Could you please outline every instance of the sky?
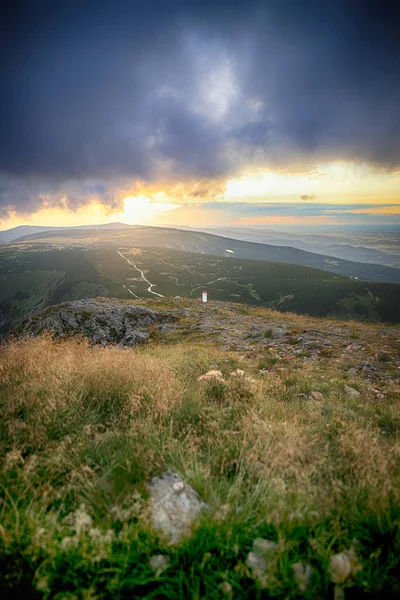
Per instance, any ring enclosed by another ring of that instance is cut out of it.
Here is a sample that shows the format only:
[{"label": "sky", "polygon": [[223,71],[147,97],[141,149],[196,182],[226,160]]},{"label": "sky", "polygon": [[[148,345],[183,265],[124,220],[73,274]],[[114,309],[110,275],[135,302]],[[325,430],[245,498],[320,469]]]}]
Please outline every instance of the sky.
[{"label": "sky", "polygon": [[0,229],[22,224],[73,225],[118,221],[143,224],[270,226],[278,227],[400,224],[400,3],[390,0],[145,0],[70,0],[66,2],[14,0],[0,8]]}]

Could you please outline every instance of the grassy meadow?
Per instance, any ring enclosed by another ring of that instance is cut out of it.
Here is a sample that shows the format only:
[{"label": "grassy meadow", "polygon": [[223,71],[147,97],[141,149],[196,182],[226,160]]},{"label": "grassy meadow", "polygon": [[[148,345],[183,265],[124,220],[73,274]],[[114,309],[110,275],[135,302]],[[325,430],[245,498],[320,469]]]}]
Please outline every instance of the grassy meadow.
[{"label": "grassy meadow", "polygon": [[[58,341],[48,336],[15,342],[0,349],[1,472],[0,503],[0,590],[2,598],[84,599],[301,598],[398,598],[400,593],[400,444],[399,385],[388,383],[384,400],[377,400],[372,383],[360,373],[347,373],[352,364],[329,354],[317,361],[295,360],[288,364],[266,349],[243,354],[203,341],[166,343],[158,339],[135,349],[91,347],[81,339]],[[174,547],[151,530],[146,482],[170,468],[195,488],[211,507],[189,537]],[[247,561],[256,538],[265,538],[278,544],[265,579],[261,581]],[[331,555],[352,550],[352,573],[339,583],[331,568]],[[360,326],[354,338],[365,337],[378,352],[380,326]],[[161,554],[168,559],[166,569],[151,569],[150,558]],[[306,581],[298,578],[293,565],[311,566]],[[222,372],[220,376],[198,379],[211,370]],[[350,395],[348,385],[361,394]]]}]

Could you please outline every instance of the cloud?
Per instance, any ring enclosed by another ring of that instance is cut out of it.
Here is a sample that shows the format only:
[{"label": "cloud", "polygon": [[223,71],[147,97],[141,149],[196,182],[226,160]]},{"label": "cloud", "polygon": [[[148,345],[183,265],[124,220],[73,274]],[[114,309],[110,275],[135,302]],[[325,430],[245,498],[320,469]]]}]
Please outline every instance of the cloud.
[{"label": "cloud", "polygon": [[78,181],[63,181],[49,180],[31,177],[25,178],[7,175],[0,176],[0,219],[5,219],[11,213],[15,211],[23,215],[33,213],[43,209],[60,208],[64,210],[74,212],[92,203],[100,204],[111,212],[122,208],[122,200],[123,194],[119,193],[119,188],[116,182],[108,182],[108,186],[102,182],[90,180]]},{"label": "cloud", "polygon": [[[298,202],[271,203],[265,202],[209,202],[194,206],[190,203],[183,204],[173,212],[173,222],[191,224],[195,226],[206,225],[237,225],[244,226],[271,225],[281,227],[306,224],[322,225],[359,224],[389,224],[395,226],[400,226],[400,203],[396,206],[389,204],[381,205],[378,210],[374,204],[361,203],[344,205],[314,203],[310,202],[305,205]],[[168,215],[162,222],[171,223],[171,219]]]},{"label": "cloud", "polygon": [[[252,216],[306,216],[329,216],[333,214],[345,216],[351,214],[370,214],[377,210],[377,205],[370,203],[360,203],[339,205],[332,203],[325,204],[314,202],[307,203],[306,205],[295,202],[256,202],[252,203],[246,202],[211,202],[201,205],[202,209],[206,211],[219,211],[228,213]],[[379,211],[384,215],[386,210],[389,216],[396,208],[400,219],[400,204],[395,205],[391,204],[383,204],[379,206]]]},{"label": "cloud", "polygon": [[316,196],[313,194],[304,194],[300,196],[300,200],[305,201],[312,201],[316,199]]},{"label": "cloud", "polygon": [[172,178],[179,180],[224,178],[247,166],[288,167],[292,164],[343,159],[367,161],[389,170],[400,167],[400,75],[398,70],[400,5],[387,0],[340,0],[326,4],[313,0],[211,2],[207,0],[157,0],[139,3],[122,0],[106,3],[72,0],[66,3],[25,1],[7,5],[0,19],[0,202],[4,210],[32,211],[45,202],[59,203],[68,190],[66,204],[71,207],[90,201],[91,194],[80,191],[90,180],[105,188],[97,193],[101,201],[113,207],[118,200],[105,192],[111,180],[130,179],[152,182]]}]

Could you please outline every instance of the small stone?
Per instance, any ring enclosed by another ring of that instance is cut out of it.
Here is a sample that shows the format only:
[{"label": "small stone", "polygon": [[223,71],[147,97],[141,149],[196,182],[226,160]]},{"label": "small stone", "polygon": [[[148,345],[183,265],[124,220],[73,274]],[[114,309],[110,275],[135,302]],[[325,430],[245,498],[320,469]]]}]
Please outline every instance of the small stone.
[{"label": "small stone", "polygon": [[159,554],[160,555],[156,555],[152,556],[149,563],[151,568],[159,573],[167,567],[168,563],[168,558],[163,555]]},{"label": "small stone", "polygon": [[317,401],[324,401],[325,399],[324,395],[321,392],[317,391],[312,391],[310,395],[312,399],[316,400]]},{"label": "small stone", "polygon": [[350,576],[352,571],[351,564],[349,558],[346,553],[342,552],[337,554],[330,557],[329,570],[331,577],[332,582],[337,583],[342,583]]},{"label": "small stone", "polygon": [[346,394],[352,398],[354,398],[355,399],[360,397],[361,395],[359,391],[349,386],[345,385],[344,388]]}]

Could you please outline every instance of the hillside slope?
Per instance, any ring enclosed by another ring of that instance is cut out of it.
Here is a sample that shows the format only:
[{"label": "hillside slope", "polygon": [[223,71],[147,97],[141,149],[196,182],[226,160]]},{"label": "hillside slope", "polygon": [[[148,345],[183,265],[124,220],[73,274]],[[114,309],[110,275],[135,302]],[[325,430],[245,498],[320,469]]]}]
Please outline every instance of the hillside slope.
[{"label": "hillside slope", "polygon": [[[340,232],[332,233],[326,235],[309,233],[305,234],[281,232],[272,230],[241,227],[216,227],[211,229],[198,227],[198,230],[229,238],[282,246],[289,246],[313,253],[328,255],[355,262],[372,263],[400,268],[399,241],[399,236],[397,231],[379,233],[376,240],[373,235],[367,236],[348,231],[347,235]],[[384,251],[379,247],[379,243],[383,244]]]},{"label": "hillside slope", "polygon": [[[81,303],[49,308],[35,323],[26,324],[23,337],[0,347],[0,502],[0,591],[3,597],[56,598],[239,599],[269,598],[397,598],[399,594],[400,544],[400,491],[399,454],[400,347],[398,326],[370,325],[277,313],[260,307],[214,302],[204,306],[195,300],[158,298],[138,301],[99,300],[84,309]],[[151,485],[169,470],[176,474],[173,496],[186,498],[190,484],[207,505],[183,537],[172,542],[159,527],[158,505],[153,502]],[[106,317],[110,304],[134,326],[134,315],[153,315],[155,319],[137,326],[149,328],[147,339],[136,337],[116,345],[91,344],[96,328],[112,330],[114,324]],[[53,323],[70,324],[55,337],[35,335]],[[157,315],[171,319],[167,322],[157,321]]]},{"label": "hillside slope", "polygon": [[127,229],[107,230],[74,229],[61,231],[51,231],[19,238],[18,242],[53,243],[64,245],[69,244],[84,244],[109,245],[166,248],[217,256],[227,256],[227,250],[236,258],[271,261],[306,266],[344,275],[350,277],[357,277],[369,281],[400,283],[400,269],[376,264],[357,263],[322,254],[316,254],[288,246],[279,246],[243,241],[191,230],[182,230],[163,227],[136,227]]},{"label": "hillside slope", "polygon": [[64,247],[55,245],[31,245],[23,246],[10,245],[0,251],[0,333],[5,333],[27,316],[49,305],[84,298],[100,296],[123,298],[147,298],[155,295],[198,298],[203,288],[207,288],[211,299],[231,301],[268,306],[275,309],[319,316],[333,315],[373,321],[400,322],[400,285],[383,283],[355,281],[319,270],[294,265],[205,255],[169,249],[95,245]]}]

